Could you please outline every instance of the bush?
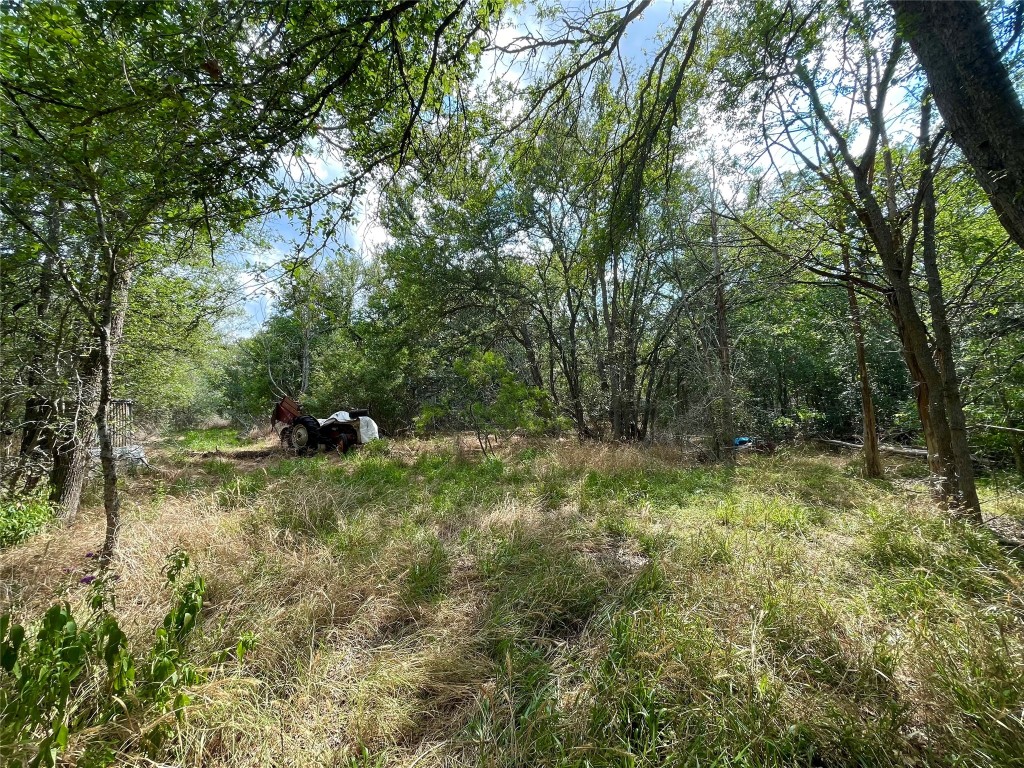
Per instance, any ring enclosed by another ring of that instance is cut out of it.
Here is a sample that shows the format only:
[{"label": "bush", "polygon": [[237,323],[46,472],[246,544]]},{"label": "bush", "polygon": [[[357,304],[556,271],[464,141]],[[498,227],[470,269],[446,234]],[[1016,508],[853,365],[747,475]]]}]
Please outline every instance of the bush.
[{"label": "bush", "polygon": [[37,495],[18,499],[0,501],[0,549],[20,543],[41,530],[53,520],[54,513],[50,504],[43,496]]},{"label": "bush", "polygon": [[[155,633],[155,642],[146,655],[136,659],[114,614],[107,570],[81,580],[91,585],[88,612],[84,619],[76,619],[68,602],[53,604],[33,626],[34,639],[29,639],[30,631],[9,613],[0,616],[0,759],[4,765],[56,766],[74,734],[82,734],[87,757],[105,764],[113,761],[115,748],[124,742],[124,729],[135,733],[154,755],[190,702],[185,690],[205,679],[206,671],[194,666],[183,653],[203,605],[205,583],[199,575],[182,578],[190,563],[187,555],[177,551],[168,558],[167,585],[175,595],[174,605]],[[251,639],[245,639],[236,650],[239,660],[251,645]],[[220,653],[214,661],[223,661],[228,654]]]},{"label": "bush", "polygon": [[439,422],[447,421],[453,426],[472,429],[476,432],[481,448],[487,456],[492,454],[491,435],[501,440],[517,433],[535,435],[557,431],[562,426],[555,415],[548,395],[541,390],[523,383],[515,372],[510,370],[505,359],[496,353],[474,351],[468,358],[454,361],[454,370],[459,378],[455,393],[443,405],[425,407],[417,421],[417,431],[428,431]]}]

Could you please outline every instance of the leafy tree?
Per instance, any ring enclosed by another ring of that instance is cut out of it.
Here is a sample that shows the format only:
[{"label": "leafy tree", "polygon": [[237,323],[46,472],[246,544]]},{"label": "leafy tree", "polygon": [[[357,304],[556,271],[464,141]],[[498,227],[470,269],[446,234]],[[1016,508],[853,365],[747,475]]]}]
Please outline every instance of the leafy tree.
[{"label": "leafy tree", "polygon": [[1018,7],[1010,38],[1001,52],[981,2],[922,3],[911,0],[891,0],[901,35],[907,40],[927,74],[937,106],[951,135],[975,170],[978,181],[985,190],[1004,227],[1018,246],[1024,248],[1024,204],[1019,190],[1024,189],[1024,109],[1002,56],[1020,38],[1022,18]]},{"label": "leafy tree", "polygon": [[[827,11],[768,5],[754,7],[743,35],[745,56],[753,56],[745,66],[762,67],[765,60],[771,63],[767,75],[749,75],[745,88],[769,106],[758,107],[760,130],[767,151],[786,151],[836,200],[842,202],[861,225],[868,248],[863,252],[878,259],[865,275],[848,276],[835,266],[815,266],[820,274],[837,279],[854,279],[881,292],[895,324],[918,399],[918,410],[941,496],[956,509],[980,521],[980,515],[947,299],[942,282],[936,227],[935,175],[948,155],[944,132],[933,124],[930,92],[922,87],[890,20],[870,6],[855,10],[839,5]],[[825,41],[856,34],[859,45],[845,47],[837,62],[827,56]],[[917,136],[899,146],[889,138],[913,119]],[[851,95],[831,90],[826,84],[846,79],[864,84]],[[891,108],[890,93],[897,87],[904,91],[901,113]],[[775,28],[779,34],[764,37],[767,28]],[[927,305],[917,303],[923,292]]]},{"label": "leafy tree", "polygon": [[[391,6],[381,3],[346,11],[328,3],[37,3],[6,5],[0,20],[6,30],[0,48],[0,87],[3,93],[4,225],[17,232],[26,263],[41,258],[48,286],[59,284],[84,325],[81,387],[75,412],[94,414],[104,474],[104,501],[108,524],[105,552],[113,550],[120,521],[116,469],[105,411],[114,389],[114,360],[133,283],[148,269],[159,272],[171,253],[153,243],[181,242],[189,250],[193,238],[205,235],[213,247],[218,232],[238,229],[262,211],[307,209],[341,191],[352,197],[373,168],[402,160],[420,124],[442,119],[446,95],[459,78],[467,75],[483,29],[500,13],[501,3],[407,1]],[[279,171],[282,154],[302,166],[304,151],[314,139],[322,146],[344,147],[353,171],[327,189],[307,175],[291,186]],[[77,509],[89,433],[84,424],[75,424],[62,497],[66,517]],[[310,228],[330,226],[329,220],[308,218]],[[39,407],[25,421],[38,423]]]},{"label": "leafy tree", "polygon": [[448,414],[433,412],[428,418],[447,415],[458,425],[472,428],[485,455],[493,455],[494,446],[492,435],[499,440],[507,439],[514,433],[539,434],[555,427],[549,400],[543,391],[524,382],[511,370],[501,356],[493,352],[476,351],[467,357],[454,362],[454,370],[460,381],[449,395],[446,410]]}]

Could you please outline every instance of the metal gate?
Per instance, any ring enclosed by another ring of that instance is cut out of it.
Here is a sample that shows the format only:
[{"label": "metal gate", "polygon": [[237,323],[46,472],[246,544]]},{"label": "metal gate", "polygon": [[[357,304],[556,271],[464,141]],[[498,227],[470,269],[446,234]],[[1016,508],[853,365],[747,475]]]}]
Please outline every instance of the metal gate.
[{"label": "metal gate", "polygon": [[134,401],[125,399],[116,399],[110,401],[108,413],[108,423],[111,434],[112,444],[115,449],[127,447],[134,444],[132,409]]}]

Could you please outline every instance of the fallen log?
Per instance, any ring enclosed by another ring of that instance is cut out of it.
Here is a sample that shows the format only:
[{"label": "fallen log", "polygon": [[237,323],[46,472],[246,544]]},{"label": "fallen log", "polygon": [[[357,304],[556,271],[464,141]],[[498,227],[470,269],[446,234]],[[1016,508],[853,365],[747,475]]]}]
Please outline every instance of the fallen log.
[{"label": "fallen log", "polygon": [[[880,444],[878,450],[897,455],[918,458],[928,458],[928,450],[899,446]],[[818,442],[835,447],[839,447],[858,451],[863,449],[863,445],[856,443],[818,438]]]},{"label": "fallen log", "polygon": [[[927,459],[929,454],[925,449],[912,448],[892,445],[880,444],[879,450],[887,453],[914,458],[922,458]],[[816,438],[817,442],[835,447],[839,447],[859,451],[863,449],[863,444],[820,438]],[[989,464],[988,460],[974,454],[971,454],[971,460],[976,463],[985,466]]]},{"label": "fallen log", "polygon": [[980,424],[978,427],[992,430],[1002,432],[1024,436],[1024,429],[1013,428],[1009,427],[987,424]]}]

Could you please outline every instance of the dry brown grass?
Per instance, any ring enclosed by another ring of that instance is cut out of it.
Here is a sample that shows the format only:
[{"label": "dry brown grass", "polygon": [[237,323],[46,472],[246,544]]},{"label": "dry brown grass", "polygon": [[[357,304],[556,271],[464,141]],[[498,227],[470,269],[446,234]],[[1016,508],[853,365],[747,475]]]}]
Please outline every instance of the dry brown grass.
[{"label": "dry brown grass", "polygon": [[[942,766],[951,748],[1008,749],[1015,721],[1002,722],[1003,731],[976,731],[951,710],[954,683],[987,724],[986,678],[1001,686],[1024,676],[1024,611],[1011,595],[1022,582],[1016,566],[978,541],[941,526],[927,500],[888,485],[862,482],[844,457],[797,453],[745,458],[736,470],[698,467],[682,452],[550,440],[501,448],[497,464],[449,439],[403,441],[349,458],[213,461],[167,452],[162,474],[129,479],[121,550],[115,559],[117,614],[136,648],[145,649],[170,602],[162,572],[168,552],[185,548],[207,583],[206,603],[193,653],[198,663],[252,631],[258,643],[241,668],[227,666],[196,690],[166,760],[182,766],[355,766],[366,749],[368,766],[573,764],[584,753],[594,764],[617,765],[625,749],[650,765],[681,744],[705,761],[734,750],[794,749],[794,733],[837,761],[859,754],[870,764],[901,765],[926,753]],[[0,555],[4,606],[30,618],[62,596],[81,609],[87,589],[77,582],[93,564],[83,556],[102,539],[101,510],[91,506],[67,529],[52,529]],[[151,766],[128,738],[118,759],[125,765]],[[942,657],[989,671],[950,672]],[[989,635],[994,622],[1004,622],[1003,653]],[[642,735],[652,728],[672,735],[648,744]],[[957,633],[980,622],[973,646]],[[927,733],[926,748],[900,733]],[[678,765],[699,764],[678,752]]]},{"label": "dry brown grass", "polygon": [[559,465],[569,470],[584,471],[588,470],[612,474],[621,472],[625,473],[650,468],[676,468],[695,465],[692,454],[672,446],[658,445],[647,447],[632,445],[617,445],[608,443],[584,442],[572,439],[565,439],[552,444]]}]

